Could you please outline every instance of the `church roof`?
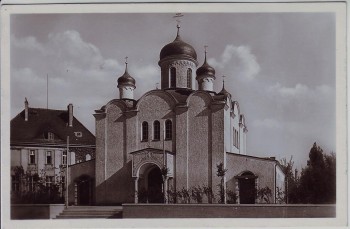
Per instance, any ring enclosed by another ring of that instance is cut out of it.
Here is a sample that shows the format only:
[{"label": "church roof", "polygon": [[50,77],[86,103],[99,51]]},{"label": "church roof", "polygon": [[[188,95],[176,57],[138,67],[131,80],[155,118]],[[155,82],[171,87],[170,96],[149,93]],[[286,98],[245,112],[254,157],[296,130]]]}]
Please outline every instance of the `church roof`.
[{"label": "church roof", "polygon": [[179,28],[181,27],[178,27],[178,30],[177,35],[174,41],[166,45],[161,49],[160,56],[160,60],[161,60],[167,57],[174,56],[179,56],[177,55],[186,56],[192,58],[196,60],[197,60],[197,55],[195,50],[191,45],[187,43],[182,40],[179,34]]},{"label": "church roof", "polygon": [[[69,115],[67,110],[59,110],[36,108],[28,108],[28,115],[29,113],[28,121],[25,121],[25,110],[24,110],[11,120],[10,129],[10,133],[11,145],[25,144],[46,145],[64,145],[68,135],[70,145],[95,146],[95,136],[81,123],[73,116],[73,126],[69,128],[68,123]],[[44,135],[48,132],[54,133],[54,139],[52,140],[45,139]]]}]

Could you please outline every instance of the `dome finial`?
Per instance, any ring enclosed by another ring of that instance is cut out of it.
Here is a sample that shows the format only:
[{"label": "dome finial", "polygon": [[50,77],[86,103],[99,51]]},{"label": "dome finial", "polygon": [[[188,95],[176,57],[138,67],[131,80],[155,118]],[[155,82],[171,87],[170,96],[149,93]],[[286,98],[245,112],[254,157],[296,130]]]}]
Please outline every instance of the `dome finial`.
[{"label": "dome finial", "polygon": [[205,53],[205,58],[204,63],[207,63],[207,50],[208,46],[206,45],[204,45]]},{"label": "dome finial", "polygon": [[226,96],[231,97],[231,94],[230,93],[226,91],[224,83],[225,83],[225,82],[224,78],[227,77],[223,75],[222,78],[223,76],[223,85],[222,89],[219,93],[219,95],[223,95]]},{"label": "dome finial", "polygon": [[128,62],[127,61],[128,57],[126,55],[125,59],[125,63],[126,67],[125,68],[125,72],[127,72],[127,68]]},{"label": "dome finial", "polygon": [[180,18],[184,16],[184,15],[180,13],[176,13],[174,17],[173,15],[173,18],[176,18],[177,24],[177,35],[176,39],[178,39],[180,36],[180,31],[179,33],[180,26],[180,22],[181,22]]},{"label": "dome finial", "polygon": [[223,85],[222,90],[225,90],[224,85],[225,87],[225,77],[227,76],[224,75],[222,76],[223,80]]}]

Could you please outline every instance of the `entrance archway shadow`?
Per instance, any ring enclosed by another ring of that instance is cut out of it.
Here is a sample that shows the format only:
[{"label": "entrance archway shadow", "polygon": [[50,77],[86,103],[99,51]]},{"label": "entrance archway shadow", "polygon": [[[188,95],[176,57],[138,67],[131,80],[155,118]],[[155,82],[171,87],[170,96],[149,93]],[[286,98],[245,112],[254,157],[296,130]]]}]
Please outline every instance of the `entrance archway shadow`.
[{"label": "entrance archway shadow", "polygon": [[139,189],[138,198],[140,203],[163,203],[164,201],[163,191],[162,188],[163,184],[163,180],[160,168],[156,165],[151,163],[147,163],[140,168],[140,172],[139,175],[140,177],[138,185]]}]

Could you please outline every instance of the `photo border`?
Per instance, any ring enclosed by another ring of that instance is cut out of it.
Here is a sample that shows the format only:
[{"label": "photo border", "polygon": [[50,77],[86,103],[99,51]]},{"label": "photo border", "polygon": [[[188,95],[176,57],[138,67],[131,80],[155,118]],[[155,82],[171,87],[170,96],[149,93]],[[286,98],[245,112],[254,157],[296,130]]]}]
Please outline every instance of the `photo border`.
[{"label": "photo border", "polygon": [[[9,228],[52,227],[50,228],[75,227],[97,228],[106,227],[221,227],[242,227],[301,226],[345,226],[348,222],[347,216],[348,206],[348,179],[347,175],[348,161],[347,154],[348,150],[347,139],[347,130],[348,126],[347,119],[347,70],[346,47],[347,42],[346,19],[347,7],[346,2],[314,2],[302,3],[298,2],[288,3],[284,2],[280,3],[263,2],[255,3],[234,3],[150,3],[76,4],[30,5],[3,5],[1,9],[1,108],[1,183],[1,203],[1,223]],[[292,219],[270,218],[258,219],[254,218],[214,219],[108,219],[68,220],[10,220],[10,189],[5,187],[11,187],[10,182],[10,156],[10,87],[10,15],[15,14],[38,14],[77,13],[147,13],[208,13],[213,12],[232,13],[243,12],[247,13],[262,12],[334,12],[336,17],[336,124],[337,190],[336,218],[302,218]]]}]

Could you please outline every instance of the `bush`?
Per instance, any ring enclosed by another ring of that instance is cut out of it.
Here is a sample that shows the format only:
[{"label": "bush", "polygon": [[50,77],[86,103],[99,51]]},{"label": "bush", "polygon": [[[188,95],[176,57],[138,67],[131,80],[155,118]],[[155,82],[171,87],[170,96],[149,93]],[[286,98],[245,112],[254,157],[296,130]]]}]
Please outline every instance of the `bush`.
[{"label": "bush", "polygon": [[227,190],[227,203],[230,204],[236,204],[237,202],[237,196],[235,192],[231,190]]}]

